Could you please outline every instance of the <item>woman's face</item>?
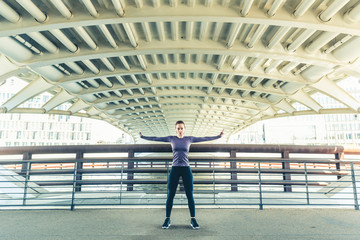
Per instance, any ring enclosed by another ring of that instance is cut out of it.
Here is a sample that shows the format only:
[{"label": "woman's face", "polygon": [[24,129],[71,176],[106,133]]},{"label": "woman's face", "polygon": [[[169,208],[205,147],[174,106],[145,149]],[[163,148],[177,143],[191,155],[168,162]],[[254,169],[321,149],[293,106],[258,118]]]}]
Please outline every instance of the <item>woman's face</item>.
[{"label": "woman's face", "polygon": [[185,125],[183,124],[176,124],[175,126],[176,132],[178,137],[181,138],[184,136],[185,129]]}]

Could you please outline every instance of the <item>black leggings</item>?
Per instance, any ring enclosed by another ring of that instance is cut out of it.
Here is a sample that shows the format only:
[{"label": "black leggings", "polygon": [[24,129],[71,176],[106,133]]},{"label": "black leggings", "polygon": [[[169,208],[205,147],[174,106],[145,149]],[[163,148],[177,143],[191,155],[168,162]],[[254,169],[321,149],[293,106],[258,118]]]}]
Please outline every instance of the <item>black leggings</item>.
[{"label": "black leggings", "polygon": [[173,205],[173,200],[175,196],[177,187],[178,186],[180,175],[182,178],[186,194],[188,201],[188,205],[190,212],[191,217],[195,217],[195,204],[193,196],[193,176],[191,171],[190,166],[181,167],[179,166],[173,166],[170,172],[168,183],[168,192],[166,204],[166,217],[170,217]]}]

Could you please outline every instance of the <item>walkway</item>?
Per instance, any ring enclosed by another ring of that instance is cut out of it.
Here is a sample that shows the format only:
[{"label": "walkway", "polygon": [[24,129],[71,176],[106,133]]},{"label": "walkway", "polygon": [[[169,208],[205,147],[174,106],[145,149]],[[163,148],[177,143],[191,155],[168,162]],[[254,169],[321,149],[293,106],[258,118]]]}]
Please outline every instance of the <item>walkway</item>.
[{"label": "walkway", "polygon": [[175,208],[173,212],[172,225],[168,230],[161,229],[164,213],[164,209],[156,208],[117,208],[115,209],[78,209],[74,211],[64,210],[3,210],[0,214],[0,239],[4,240],[13,239],[20,239],[24,240],[31,239],[37,240],[46,239],[94,239],[98,240],[107,239],[164,239],[169,240],[202,239],[206,240],[219,239],[302,239],[360,239],[360,211],[344,209],[266,209],[262,211],[255,209],[238,209],[197,208],[198,221],[202,227],[198,230],[193,230],[189,225],[187,208]]}]

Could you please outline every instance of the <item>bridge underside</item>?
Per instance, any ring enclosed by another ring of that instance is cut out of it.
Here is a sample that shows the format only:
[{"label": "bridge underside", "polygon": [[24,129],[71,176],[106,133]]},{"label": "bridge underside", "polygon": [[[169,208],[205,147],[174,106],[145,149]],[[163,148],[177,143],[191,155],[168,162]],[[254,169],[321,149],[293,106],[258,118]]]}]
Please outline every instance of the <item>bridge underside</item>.
[{"label": "bridge underside", "polygon": [[[360,78],[360,4],[358,0],[238,0],[170,1],[116,0],[82,0],[78,1],[62,0],[2,0],[0,4],[0,84],[15,76],[24,80],[29,84],[0,107],[1,113],[47,113],[80,116],[104,120],[137,138],[138,127],[147,135],[172,135],[174,121],[181,119],[186,122],[189,135],[217,135],[223,127],[228,136],[260,120],[293,115],[340,113],[359,113],[360,102],[337,84],[348,77]],[[44,92],[49,92],[54,96],[39,108],[25,108],[22,104]],[[342,108],[326,108],[313,98],[313,94],[323,94],[341,103]],[[63,111],[58,107],[65,103],[70,104],[69,108]]]}]

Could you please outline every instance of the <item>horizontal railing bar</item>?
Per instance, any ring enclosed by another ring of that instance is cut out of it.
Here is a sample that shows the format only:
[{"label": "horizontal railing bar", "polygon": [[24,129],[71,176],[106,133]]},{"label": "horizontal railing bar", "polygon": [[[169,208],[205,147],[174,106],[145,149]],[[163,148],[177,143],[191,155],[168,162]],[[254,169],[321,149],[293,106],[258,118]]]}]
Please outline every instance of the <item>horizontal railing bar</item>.
[{"label": "horizontal railing bar", "polygon": [[[89,203],[78,203],[75,205],[79,207],[84,206],[113,206],[118,205],[120,204],[112,203],[95,203],[97,204]],[[215,205],[219,205],[219,206],[223,205],[236,206],[234,205],[247,206],[257,206],[260,204],[258,203],[253,203],[249,202],[241,203],[234,202],[236,203],[215,203]],[[28,207],[41,207],[45,206],[54,207],[69,207],[69,204],[50,204],[46,205],[42,204],[29,204],[25,206]],[[308,204],[304,203],[279,204],[267,203],[263,203],[264,206],[277,206],[281,205],[286,206],[309,206]],[[343,206],[349,208],[353,206],[355,204],[311,204],[311,206]],[[0,206],[0,208],[4,208],[5,209],[13,207],[23,207],[23,205],[19,204],[17,205],[4,205]],[[121,203],[121,205],[126,206],[132,206],[139,205],[139,203]],[[196,204],[199,205],[203,205],[205,206],[210,205],[214,205],[214,203],[202,203],[200,202]],[[178,206],[180,205],[184,206],[188,204],[187,203],[183,202],[185,203],[175,203],[173,204]],[[151,205],[158,206],[165,205],[162,203],[151,203]],[[146,205],[148,204],[144,204],[142,205]]]},{"label": "horizontal railing bar", "polygon": [[[132,179],[130,180],[126,179],[120,180],[80,180],[76,182],[79,185],[98,185],[119,184],[123,183],[130,184],[166,184],[168,180],[160,180],[152,179],[148,180],[140,179]],[[215,181],[215,184],[259,184],[259,182],[255,180],[216,180],[210,179],[208,180],[194,180],[194,184],[207,184],[212,185]],[[307,184],[303,181],[291,181],[283,180],[279,181],[263,180],[261,182],[262,184],[281,185],[304,185]],[[72,181],[32,181],[40,186],[62,185],[66,185],[73,184]],[[314,185],[325,186],[327,185],[324,181],[318,182],[320,181],[309,182],[308,180],[309,185]]]},{"label": "horizontal railing bar", "polygon": [[[166,179],[157,179],[153,180],[139,179],[135,179],[130,180],[126,179],[99,179],[95,180],[80,180],[76,183],[82,183],[92,185],[98,185],[104,183],[111,185],[112,184],[131,183],[135,182],[139,184],[165,184],[167,183]],[[72,184],[72,182],[64,180],[36,180],[31,182],[39,185],[40,186],[45,186],[49,185],[50,186],[54,184],[63,184],[65,185]],[[249,181],[260,183],[256,180],[248,179],[230,180],[220,179],[216,179],[215,182],[237,183],[236,180],[241,182],[237,184],[245,184]],[[271,179],[267,179],[260,182],[271,181],[277,181],[285,184],[292,183],[301,183],[305,180],[289,180]],[[213,184],[213,179],[194,179],[194,184],[201,182],[210,182],[209,185]],[[337,181],[322,180],[318,180],[306,181],[309,183],[325,182],[328,183],[336,183]],[[13,183],[25,183],[22,181],[7,181]],[[342,181],[342,183],[351,183],[351,181]],[[336,189],[337,187],[332,186],[331,189]],[[1,189],[6,188],[12,188],[10,187],[1,187]],[[37,188],[28,187],[34,190]],[[4,181],[0,181],[0,182],[6,182]]]},{"label": "horizontal railing bar", "polygon": [[[45,161],[71,163],[75,161],[80,162],[86,162],[90,163],[99,162],[123,162],[127,161],[144,162],[153,162],[151,161],[163,162],[172,161],[174,157],[170,156],[157,156],[155,157],[113,157],[91,158],[72,159],[66,158],[61,158],[57,159],[55,158],[44,160],[46,159],[35,159],[31,160],[32,162]],[[251,161],[272,161],[279,162],[289,160],[279,157],[227,157],[205,156],[189,156],[190,162],[207,162],[227,160],[234,161],[242,161],[246,162]],[[292,160],[300,162],[306,161],[335,162],[339,162],[341,161],[331,158],[288,158]],[[348,160],[352,162],[357,160]]]},{"label": "horizontal railing bar", "polygon": [[[189,158],[190,164],[193,162],[249,162],[272,163],[280,163],[284,162],[295,163],[317,163],[321,164],[352,163],[356,163],[360,164],[360,160],[341,160],[329,159],[325,160],[317,159],[298,159],[292,158],[288,159],[276,158],[265,158],[267,159],[261,158]],[[159,158],[128,158],[106,159],[99,159],[95,161],[91,161],[88,159],[75,159],[58,161],[56,160],[21,160],[12,161],[2,160],[0,162],[1,165],[12,164],[21,164],[29,162],[33,164],[47,163],[48,164],[59,164],[80,162],[85,163],[108,162],[143,162],[143,163],[147,162],[151,163],[152,162],[168,162],[172,161],[172,158],[163,158],[157,157]]]},{"label": "horizontal railing bar", "polygon": [[[142,182],[147,183],[147,179],[143,178],[144,179],[129,180],[124,178],[122,179],[118,178],[120,179],[87,179],[75,181],[78,183],[83,181],[92,182],[106,181],[110,181],[114,183],[132,181],[138,181]],[[73,183],[73,181],[71,180],[65,180],[61,179],[63,180],[29,180],[26,182],[31,183],[35,183],[37,184],[47,182],[62,182]],[[318,180],[309,180],[306,182],[320,182],[318,181],[330,183],[334,182],[335,183],[340,182],[336,180],[320,179],[316,179]],[[13,180],[9,181],[5,180],[0,180],[0,183],[4,183],[2,182],[9,183],[23,183],[26,181],[22,180]],[[305,180],[281,180],[283,182],[302,182]],[[266,181],[274,181],[278,180],[280,181],[280,179],[262,179],[261,182]],[[236,180],[215,179],[215,181],[229,181],[232,183],[231,181],[235,181]],[[200,179],[194,176],[194,182],[197,181],[201,181],[205,179],[206,178]],[[352,181],[350,180],[342,180],[341,183],[352,183]],[[167,182],[165,176],[164,179],[156,179],[153,181],[163,181]],[[206,180],[209,181],[213,182],[213,177]],[[37,187],[27,187],[29,188],[33,188],[35,189]],[[240,180],[244,181],[248,180],[242,179]],[[336,188],[334,185],[332,188]],[[256,181],[258,182],[257,178]],[[182,182],[181,179],[180,182]]]},{"label": "horizontal railing bar", "polygon": [[[277,199],[286,200],[301,200],[308,199],[305,197],[300,198],[288,197],[279,198],[271,197],[264,197],[263,200],[273,200]],[[233,199],[258,199],[255,197],[225,197],[220,200]],[[77,199],[79,200],[96,199],[105,199],[102,197],[78,197]],[[142,200],[147,199],[152,199],[150,200],[159,199],[166,199],[165,195],[164,197],[145,197],[141,198]],[[45,199],[27,198],[26,199],[26,200],[41,201],[47,201],[50,199],[43,198]],[[200,196],[196,198],[199,199],[213,199],[213,197]],[[346,198],[347,199],[339,198],[333,198],[330,200],[345,200],[347,201],[352,199]],[[71,200],[71,196],[67,197],[69,198],[57,198],[57,200]],[[310,200],[321,200],[326,199],[328,198],[310,198]],[[107,200],[112,199],[120,199],[116,196],[112,197],[108,197],[106,198]],[[24,198],[14,198],[10,200],[17,201],[21,200]],[[174,200],[181,200],[184,198],[182,197],[176,197],[178,198],[174,198]],[[137,199],[135,198],[125,197],[123,198],[126,199]],[[185,196],[185,193],[181,194]],[[4,199],[0,199],[1,200],[6,200]]]},{"label": "horizontal railing bar", "polygon": [[[308,204],[304,203],[278,203],[280,204],[272,203],[263,203],[263,205],[270,206],[281,206],[279,205],[288,206],[309,206]],[[355,204],[347,203],[342,204],[336,203],[338,204],[330,203],[324,203],[322,204],[314,203],[309,204],[312,206],[352,206]],[[239,205],[236,203],[234,203],[234,205]],[[244,205],[248,205],[247,203]],[[241,202],[240,205],[242,205]]]},{"label": "horizontal railing bar", "polygon": [[[135,153],[140,152],[171,152],[171,148],[170,144],[120,144],[116,145],[76,145],[54,146],[36,146],[14,147],[0,147],[0,151],[2,155],[22,154],[25,152],[29,152],[33,154],[60,153],[74,153],[78,152],[87,153],[98,153],[127,152],[131,151]],[[192,144],[190,151],[193,152],[228,152],[232,151],[241,152],[277,153],[287,151],[291,153],[310,153],[333,154],[345,151],[344,150],[343,146],[319,146],[297,145],[260,144]]]},{"label": "horizontal railing bar", "polygon": [[[30,204],[24,205],[27,207],[37,207],[52,206],[56,207],[58,206],[69,207],[69,204],[55,204],[51,203],[53,204]],[[19,207],[23,207],[25,206],[21,204],[14,205],[16,204],[11,204],[13,205],[0,205],[0,208],[18,207],[21,206]]]},{"label": "horizontal railing bar", "polygon": [[344,152],[345,155],[360,155],[360,148],[345,148],[343,152]]},{"label": "horizontal railing bar", "polygon": [[[120,174],[121,172],[126,173],[167,173],[167,168],[135,168],[131,169],[113,168],[82,169],[76,171],[83,174],[96,173],[100,174],[103,173],[115,173]],[[258,168],[238,168],[234,169],[228,168],[200,168],[192,167],[192,172],[195,173],[235,173],[258,173]],[[73,175],[74,171],[73,169],[40,170],[36,169],[33,169],[28,172],[32,175],[62,174],[69,174]],[[310,169],[306,171],[308,174],[331,175],[347,175],[351,172],[335,170],[316,170]],[[264,173],[283,174],[281,173],[303,174],[306,172],[302,169],[293,169],[289,170],[285,169],[266,169],[262,168],[261,172]],[[16,170],[12,172],[21,174],[21,170]],[[1,176],[17,176],[15,175],[0,175]]]}]

